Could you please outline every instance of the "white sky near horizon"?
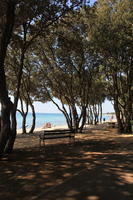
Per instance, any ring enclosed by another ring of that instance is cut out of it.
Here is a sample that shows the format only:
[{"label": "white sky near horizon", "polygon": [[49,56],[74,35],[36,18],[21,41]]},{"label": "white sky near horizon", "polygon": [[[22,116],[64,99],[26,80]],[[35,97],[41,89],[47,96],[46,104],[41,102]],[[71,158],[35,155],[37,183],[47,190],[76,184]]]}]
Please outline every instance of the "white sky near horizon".
[{"label": "white sky near horizon", "polygon": [[[35,111],[38,113],[60,113],[60,112],[56,106],[51,102],[43,103],[39,102],[35,102],[34,104],[35,108]],[[114,109],[112,103],[110,101],[106,100],[103,104],[103,113],[114,112]],[[59,100],[57,100],[56,101],[59,105]]]},{"label": "white sky near horizon", "polygon": [[[51,102],[44,103],[38,102],[34,102],[35,110],[36,113],[61,113],[55,105]],[[102,107],[103,105],[103,113],[114,112],[114,109],[112,103],[110,101],[107,100],[103,103]],[[59,100],[56,99],[56,101],[59,105],[60,103],[59,104]],[[18,107],[20,110],[20,104],[19,102]],[[0,111],[1,109],[1,104],[0,106]],[[11,99],[12,100],[13,100],[12,96]],[[30,110],[29,111],[30,113]]]}]

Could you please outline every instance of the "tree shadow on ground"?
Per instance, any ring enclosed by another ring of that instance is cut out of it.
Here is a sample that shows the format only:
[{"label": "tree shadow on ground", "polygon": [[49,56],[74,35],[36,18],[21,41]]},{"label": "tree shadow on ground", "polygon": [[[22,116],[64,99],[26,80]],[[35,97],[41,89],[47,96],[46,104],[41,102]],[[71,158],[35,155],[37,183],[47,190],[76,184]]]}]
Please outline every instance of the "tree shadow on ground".
[{"label": "tree shadow on ground", "polygon": [[46,153],[42,147],[41,149],[36,147],[24,149],[16,149],[13,154],[1,161],[0,172],[0,199],[14,200],[18,199],[33,200],[39,199],[46,200],[129,200],[133,199],[133,156],[132,151],[128,151],[128,147],[122,150],[120,144],[112,141],[105,141],[90,140],[86,141],[78,142],[73,146],[67,144],[47,145]]}]

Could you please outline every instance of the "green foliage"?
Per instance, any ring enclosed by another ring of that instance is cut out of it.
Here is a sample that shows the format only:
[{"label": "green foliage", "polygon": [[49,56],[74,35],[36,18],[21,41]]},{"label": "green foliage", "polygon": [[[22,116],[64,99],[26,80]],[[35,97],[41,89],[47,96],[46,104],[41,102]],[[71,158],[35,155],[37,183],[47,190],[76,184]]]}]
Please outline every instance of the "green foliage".
[{"label": "green foliage", "polygon": [[124,0],[116,1],[118,0],[99,0],[96,4],[90,12],[90,10],[86,11],[88,18],[84,20],[88,26],[88,39],[91,43],[93,47],[97,52],[101,59],[102,64],[104,67],[104,73],[106,73],[107,87],[110,98],[114,100],[116,113],[118,122],[122,129],[126,131],[130,132],[130,120],[133,114],[132,102],[133,100],[132,91],[131,87],[133,83],[133,79],[131,78],[133,75],[132,51],[133,53],[132,44],[132,30],[133,32],[132,21],[133,5],[132,1]]}]

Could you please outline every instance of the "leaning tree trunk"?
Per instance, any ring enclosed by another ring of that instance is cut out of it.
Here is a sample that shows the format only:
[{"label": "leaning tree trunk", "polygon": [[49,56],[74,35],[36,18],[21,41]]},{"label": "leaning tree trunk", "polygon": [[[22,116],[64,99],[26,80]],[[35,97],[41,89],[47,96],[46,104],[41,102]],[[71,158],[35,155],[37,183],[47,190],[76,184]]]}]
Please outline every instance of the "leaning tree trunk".
[{"label": "leaning tree trunk", "polygon": [[79,121],[78,114],[76,108],[74,104],[71,105],[72,115],[72,120],[73,128],[75,132],[78,132],[79,125]]},{"label": "leaning tree trunk", "polygon": [[[5,17],[4,23],[6,23],[1,25],[3,26],[3,30],[1,30],[0,45],[0,101],[2,109],[1,110],[1,122],[0,141],[0,154],[4,154],[5,153],[5,149],[9,138],[10,133],[11,135],[10,120],[10,100],[8,96],[5,73],[4,66],[5,59],[8,45],[10,42],[11,37],[12,35],[14,23],[15,13],[15,3],[12,0],[4,2],[6,6],[5,14],[4,19]],[[0,22],[2,23],[2,21]]]},{"label": "leaning tree trunk", "polygon": [[23,40],[23,45],[21,51],[20,66],[18,74],[18,79],[16,92],[15,97],[13,108],[12,117],[12,129],[11,134],[9,139],[8,144],[6,147],[6,151],[7,153],[11,153],[13,149],[14,143],[16,138],[17,132],[17,126],[16,115],[18,102],[20,91],[21,82],[23,73],[23,69],[25,56],[26,50],[26,38],[27,30],[25,28],[25,24],[23,24],[24,33]]},{"label": "leaning tree trunk", "polygon": [[4,154],[5,153],[5,149],[8,141],[9,139],[9,135],[11,134],[10,121],[10,104],[8,99],[6,103],[6,101],[5,99],[3,103],[1,100],[1,124],[0,139],[0,155]]},{"label": "leaning tree trunk", "polygon": [[82,133],[84,126],[86,122],[87,112],[86,114],[87,108],[85,107],[83,108],[82,109],[82,122],[80,127],[79,132]]},{"label": "leaning tree trunk", "polygon": [[23,67],[24,57],[24,51],[22,51],[21,59],[20,64],[20,68],[18,76],[18,79],[17,90],[14,102],[13,109],[11,117],[12,123],[11,132],[8,143],[7,142],[6,149],[6,153],[11,153],[13,149],[14,143],[16,138],[17,132],[17,125],[16,116],[18,101],[20,88],[22,76],[23,70],[22,72]]},{"label": "leaning tree trunk", "polygon": [[69,115],[66,110],[66,108],[65,110],[63,106],[63,112],[62,112],[64,115],[66,119],[67,125],[70,130],[73,130],[73,125],[72,120],[73,122],[72,118],[72,114],[70,106],[69,107]]},{"label": "leaning tree trunk", "polygon": [[17,130],[16,132],[17,127],[16,116],[16,111],[13,109],[11,112],[11,130],[7,144],[6,143],[5,153],[11,153],[13,149],[14,143],[16,138]]}]

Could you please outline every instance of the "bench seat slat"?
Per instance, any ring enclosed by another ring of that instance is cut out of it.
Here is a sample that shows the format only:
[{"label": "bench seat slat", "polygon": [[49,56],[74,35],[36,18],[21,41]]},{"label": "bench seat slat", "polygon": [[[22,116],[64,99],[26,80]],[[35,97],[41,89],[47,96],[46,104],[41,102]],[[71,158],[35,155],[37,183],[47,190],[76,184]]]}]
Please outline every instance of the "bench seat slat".
[{"label": "bench seat slat", "polygon": [[47,139],[52,139],[65,138],[69,137],[70,138],[72,136],[68,135],[56,135],[54,136],[46,136],[45,135],[44,140]]},{"label": "bench seat slat", "polygon": [[74,133],[64,132],[57,132],[53,133],[49,132],[45,132],[44,135],[65,135],[69,134],[70,135]]},{"label": "bench seat slat", "polygon": [[72,131],[70,130],[45,130],[44,133],[72,133]]}]

